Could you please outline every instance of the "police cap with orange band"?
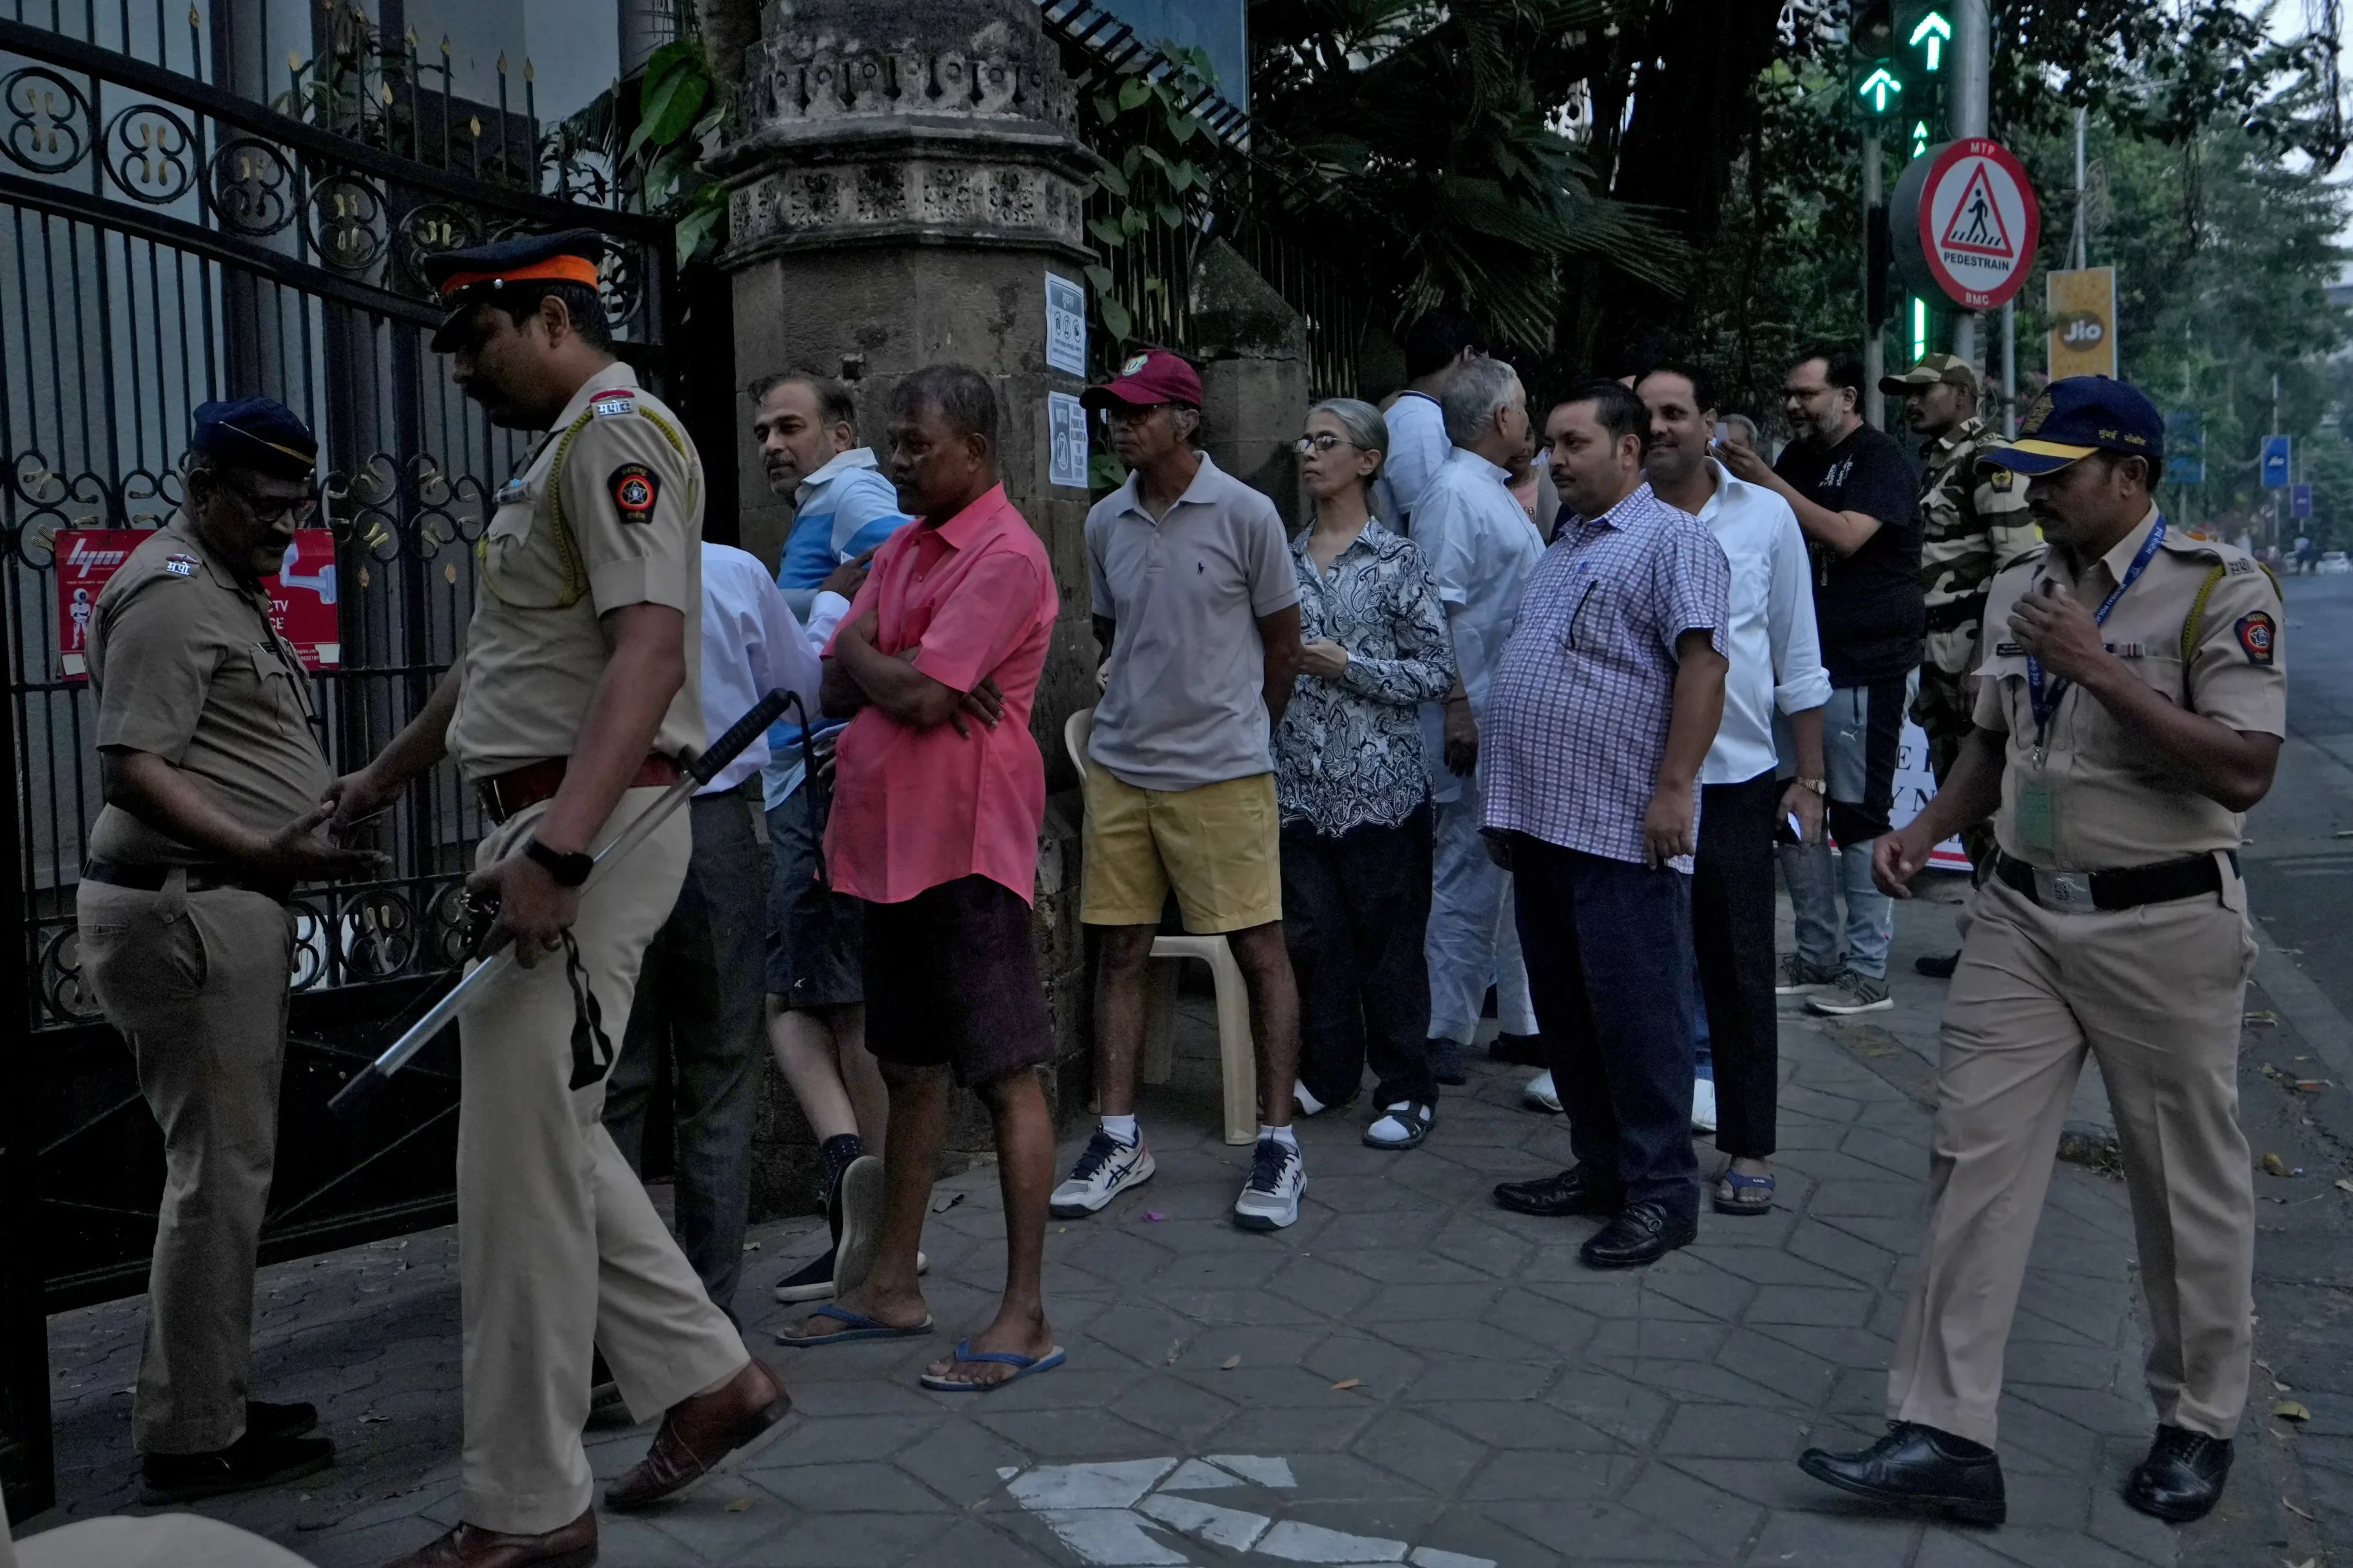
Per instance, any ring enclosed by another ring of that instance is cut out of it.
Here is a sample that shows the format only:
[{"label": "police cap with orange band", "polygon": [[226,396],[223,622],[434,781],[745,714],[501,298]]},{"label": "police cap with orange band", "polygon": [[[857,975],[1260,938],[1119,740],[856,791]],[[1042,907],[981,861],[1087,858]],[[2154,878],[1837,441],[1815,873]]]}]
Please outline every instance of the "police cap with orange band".
[{"label": "police cap with orange band", "polygon": [[596,289],[600,262],[607,248],[603,236],[594,229],[579,228],[545,236],[522,236],[468,248],[439,252],[424,258],[423,271],[451,312],[435,334],[430,347],[437,353],[448,353],[463,339],[459,328],[478,305],[496,302],[534,284],[568,281]]}]

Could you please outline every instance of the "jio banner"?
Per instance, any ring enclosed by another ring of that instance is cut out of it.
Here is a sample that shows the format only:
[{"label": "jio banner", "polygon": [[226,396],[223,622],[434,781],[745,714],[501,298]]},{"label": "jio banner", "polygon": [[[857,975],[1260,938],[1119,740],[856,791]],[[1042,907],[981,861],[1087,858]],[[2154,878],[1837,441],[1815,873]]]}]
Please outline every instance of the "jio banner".
[{"label": "jio banner", "polygon": [[[282,555],[280,572],[261,581],[269,596],[271,623],[311,671],[337,667],[341,661],[334,542],[330,530],[300,530]],[[66,530],[55,535],[54,552],[61,673],[69,680],[86,679],[88,639],[99,594],[136,548],[153,536],[151,530]],[[189,570],[195,570],[195,557],[189,557]]]},{"label": "jio banner", "polygon": [[2113,267],[2053,271],[2047,275],[2046,298],[2049,322],[2048,358],[2050,375],[2053,380],[2080,375],[2117,376],[2117,347],[2116,326],[2116,275]]}]

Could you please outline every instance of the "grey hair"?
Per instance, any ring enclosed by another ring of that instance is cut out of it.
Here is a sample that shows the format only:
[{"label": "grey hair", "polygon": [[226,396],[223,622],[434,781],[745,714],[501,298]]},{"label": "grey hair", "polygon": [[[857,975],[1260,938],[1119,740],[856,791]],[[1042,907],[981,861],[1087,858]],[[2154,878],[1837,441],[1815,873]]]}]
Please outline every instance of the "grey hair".
[{"label": "grey hair", "polygon": [[[1362,400],[1345,397],[1326,399],[1314,404],[1308,412],[1312,416],[1319,413],[1328,415],[1338,424],[1349,443],[1360,449],[1375,452],[1385,466],[1389,446],[1388,421],[1377,406]],[[1367,484],[1381,471],[1377,466],[1373,476],[1367,476]]]},{"label": "grey hair", "polygon": [[925,407],[936,411],[956,433],[981,436],[988,448],[992,463],[997,457],[999,406],[987,378],[970,366],[946,363],[923,366],[902,378],[890,394],[890,407],[894,416],[904,416]]},{"label": "grey hair", "polygon": [[1514,367],[1498,358],[1472,359],[1455,373],[1440,397],[1445,434],[1455,446],[1468,446],[1492,426],[1495,415],[1507,405],[1518,377]]}]

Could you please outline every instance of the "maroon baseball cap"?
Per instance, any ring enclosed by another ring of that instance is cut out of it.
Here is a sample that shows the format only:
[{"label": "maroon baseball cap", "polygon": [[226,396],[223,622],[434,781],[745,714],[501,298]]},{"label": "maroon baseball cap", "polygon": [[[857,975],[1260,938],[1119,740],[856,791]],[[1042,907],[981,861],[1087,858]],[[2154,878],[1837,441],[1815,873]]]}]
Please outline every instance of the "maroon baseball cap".
[{"label": "maroon baseball cap", "polygon": [[1090,388],[1082,396],[1082,404],[1090,409],[1103,409],[1114,402],[1136,407],[1172,403],[1198,410],[1202,403],[1202,387],[1197,372],[1183,357],[1164,349],[1154,348],[1138,352],[1123,363],[1118,375],[1106,384]]}]

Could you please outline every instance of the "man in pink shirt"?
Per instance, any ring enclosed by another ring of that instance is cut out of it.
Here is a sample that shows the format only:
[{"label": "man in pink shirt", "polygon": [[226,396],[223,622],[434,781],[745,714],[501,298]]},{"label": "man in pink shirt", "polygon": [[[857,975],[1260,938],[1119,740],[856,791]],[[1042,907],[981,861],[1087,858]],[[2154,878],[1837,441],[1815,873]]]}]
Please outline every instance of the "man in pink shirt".
[{"label": "man in pink shirt", "polygon": [[913,373],[892,392],[891,469],[903,508],[919,519],[884,542],[826,656],[821,700],[828,715],[853,718],[837,745],[836,798],[825,844],[834,889],[864,902],[867,1040],[889,1088],[885,1211],[872,1267],[862,1279],[837,1275],[837,1300],[778,1338],[795,1347],[919,1336],[933,1327],[918,1279],[918,1245],[949,1117],[949,1075],[979,1094],[993,1116],[1008,1234],[1008,1280],[996,1320],[924,1373],[923,1385],[947,1393],[982,1390],[1062,1362],[1041,1303],[1042,1239],[1053,1169],[1052,1128],[1037,1068],[1050,1058],[1049,1027],[1030,942],[1030,910],[1044,806],[1044,765],[1028,722],[1060,602],[1045,548],[1008,499],[997,473],[997,405],[986,379],[969,368],[944,364]]}]

